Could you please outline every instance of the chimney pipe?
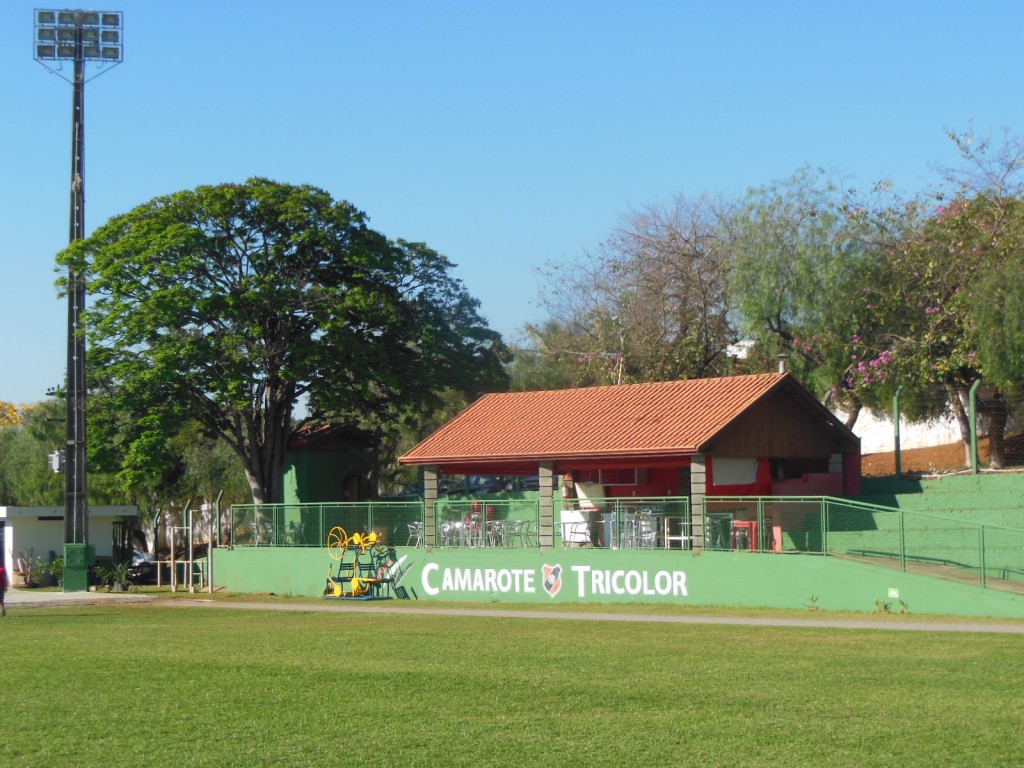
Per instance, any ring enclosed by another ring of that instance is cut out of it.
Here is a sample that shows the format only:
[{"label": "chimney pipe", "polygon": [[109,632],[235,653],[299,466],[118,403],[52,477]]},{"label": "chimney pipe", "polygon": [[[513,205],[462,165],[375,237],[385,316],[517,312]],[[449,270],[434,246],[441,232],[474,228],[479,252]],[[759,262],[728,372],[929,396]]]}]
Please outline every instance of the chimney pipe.
[{"label": "chimney pipe", "polygon": [[786,373],[788,368],[788,356],[784,354],[779,354],[777,360],[778,358],[778,373]]}]

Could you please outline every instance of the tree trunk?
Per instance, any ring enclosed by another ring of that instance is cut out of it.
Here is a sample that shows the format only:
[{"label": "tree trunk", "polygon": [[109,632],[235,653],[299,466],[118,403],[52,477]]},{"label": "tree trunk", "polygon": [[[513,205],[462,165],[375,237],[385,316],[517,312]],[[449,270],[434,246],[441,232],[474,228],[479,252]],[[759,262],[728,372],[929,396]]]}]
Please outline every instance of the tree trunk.
[{"label": "tree trunk", "polygon": [[1008,413],[1005,400],[1001,393],[997,390],[991,400],[985,402],[984,409],[989,418],[989,431],[990,467],[994,469],[1001,469],[1005,467],[1005,431],[1008,419]]},{"label": "tree trunk", "polygon": [[[283,471],[286,453],[291,432],[291,405],[287,400],[268,396],[263,408],[254,412],[243,425],[239,420],[238,427],[239,439],[232,445],[236,452],[242,457],[247,479],[252,495],[254,504],[278,504],[283,502]],[[281,396],[280,390],[267,386],[272,395]]]},{"label": "tree trunk", "polygon": [[967,468],[973,468],[973,460],[971,446],[969,417],[964,407],[962,397],[963,387],[951,382],[946,382],[945,386],[950,406],[958,424],[965,457],[964,463]]},{"label": "tree trunk", "polygon": [[260,479],[254,476],[251,471],[246,470],[246,476],[251,491],[253,504],[263,504],[267,503],[267,493]]},{"label": "tree trunk", "polygon": [[850,406],[850,410],[846,418],[845,425],[848,429],[853,430],[863,406],[859,398],[853,398]]}]

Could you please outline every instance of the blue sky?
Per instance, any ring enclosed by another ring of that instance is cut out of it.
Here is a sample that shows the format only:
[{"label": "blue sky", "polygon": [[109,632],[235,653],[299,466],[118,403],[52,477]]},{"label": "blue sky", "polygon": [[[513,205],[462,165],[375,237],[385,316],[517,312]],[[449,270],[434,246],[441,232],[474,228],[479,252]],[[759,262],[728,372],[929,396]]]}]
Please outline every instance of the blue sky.
[{"label": "blue sky", "polygon": [[[537,266],[574,259],[596,246],[629,210],[707,192],[732,197],[810,164],[848,175],[855,186],[886,178],[911,194],[937,180],[936,167],[957,162],[946,130],[1024,133],[1023,2],[789,2],[497,1],[270,0],[122,0],[90,8],[125,12],[125,61],[86,85],[86,231],[158,195],[209,183],[242,181],[253,176],[319,186],[361,208],[383,234],[427,243],[450,258],[493,327],[515,342],[524,323],[539,320]],[[54,254],[67,244],[71,87],[32,60],[32,9],[46,3],[3,0],[0,5],[0,328],[0,401],[37,402],[64,379],[66,305],[54,291]]]}]

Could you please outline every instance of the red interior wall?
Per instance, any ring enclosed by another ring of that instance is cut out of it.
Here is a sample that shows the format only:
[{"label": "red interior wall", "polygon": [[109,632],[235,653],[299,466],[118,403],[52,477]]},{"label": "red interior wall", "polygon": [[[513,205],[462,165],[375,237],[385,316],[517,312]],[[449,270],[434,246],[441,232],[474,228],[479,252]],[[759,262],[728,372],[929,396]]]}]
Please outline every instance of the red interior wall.
[{"label": "red interior wall", "polygon": [[859,495],[860,491],[862,464],[862,458],[860,454],[847,454],[843,456],[844,491],[844,495],[854,497]]},{"label": "red interior wall", "polygon": [[658,467],[646,469],[646,482],[642,484],[626,486],[605,486],[605,491],[609,497],[652,497],[675,496],[680,495],[679,482],[679,469],[675,467]]},{"label": "red interior wall", "polygon": [[773,482],[771,495],[782,496],[843,496],[843,476],[838,473],[806,473],[799,478],[792,478]]}]

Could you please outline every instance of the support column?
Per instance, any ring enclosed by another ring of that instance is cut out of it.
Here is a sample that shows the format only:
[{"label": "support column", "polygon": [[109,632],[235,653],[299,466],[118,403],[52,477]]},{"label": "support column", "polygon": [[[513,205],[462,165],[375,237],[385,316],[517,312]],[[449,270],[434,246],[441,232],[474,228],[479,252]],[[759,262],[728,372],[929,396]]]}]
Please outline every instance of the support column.
[{"label": "support column", "polygon": [[435,545],[435,534],[436,530],[435,517],[435,504],[437,497],[439,472],[436,465],[423,467],[424,509],[424,547],[427,552],[431,552]]},{"label": "support column", "polygon": [[691,469],[691,534],[693,538],[692,548],[695,553],[699,553],[704,546],[705,510],[705,500],[707,487],[706,478],[706,457],[702,455],[697,455],[692,458]]},{"label": "support column", "polygon": [[540,462],[539,467],[539,519],[538,540],[542,554],[552,550],[554,540],[553,531],[554,527],[553,518],[553,462]]}]

